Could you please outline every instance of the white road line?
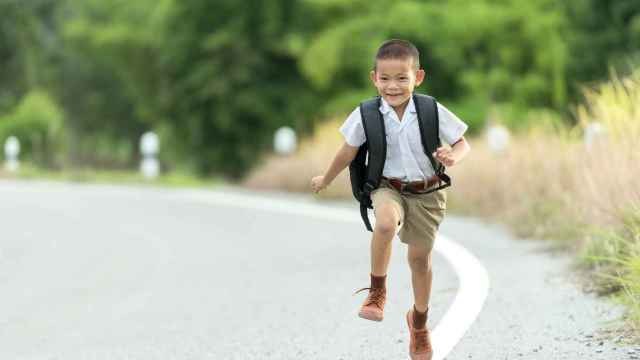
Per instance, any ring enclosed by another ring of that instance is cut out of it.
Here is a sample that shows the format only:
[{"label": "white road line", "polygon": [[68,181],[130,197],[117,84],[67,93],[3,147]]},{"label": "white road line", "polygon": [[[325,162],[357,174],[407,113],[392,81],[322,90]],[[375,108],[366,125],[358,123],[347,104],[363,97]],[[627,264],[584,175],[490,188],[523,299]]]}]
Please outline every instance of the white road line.
[{"label": "white road line", "polygon": [[462,338],[479,314],[487,298],[490,284],[488,272],[477,258],[462,246],[440,234],[434,244],[434,250],[442,255],[454,269],[459,279],[459,287],[453,303],[437,325],[433,330],[432,339],[434,346],[434,360],[443,360]]},{"label": "white road line", "polygon": [[[488,273],[479,260],[464,247],[442,235],[438,235],[434,250],[443,256],[450,264],[456,273],[459,280],[459,285],[457,293],[452,304],[432,332],[432,339],[434,350],[433,360],[440,360],[444,359],[465,334],[480,313],[488,294],[490,284]],[[241,194],[230,192],[187,190],[178,192],[180,198],[198,202],[236,207],[246,208],[311,217],[324,220],[356,223],[362,226],[362,221],[358,212],[354,210],[344,209],[304,202]]]}]

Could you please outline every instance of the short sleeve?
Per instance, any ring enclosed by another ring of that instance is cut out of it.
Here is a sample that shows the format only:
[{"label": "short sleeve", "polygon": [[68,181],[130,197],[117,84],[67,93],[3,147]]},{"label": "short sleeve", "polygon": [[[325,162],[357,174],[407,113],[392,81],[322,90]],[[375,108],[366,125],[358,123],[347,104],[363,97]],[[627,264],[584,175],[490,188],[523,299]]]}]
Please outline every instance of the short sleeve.
[{"label": "short sleeve", "polygon": [[454,114],[443,105],[437,102],[438,107],[439,123],[439,134],[440,138],[450,145],[454,144],[457,141],[462,138],[469,126],[461,120]]},{"label": "short sleeve", "polygon": [[361,117],[359,107],[351,113],[344,123],[340,128],[340,132],[343,136],[346,142],[351,146],[356,147],[360,147],[367,140],[365,135]]}]

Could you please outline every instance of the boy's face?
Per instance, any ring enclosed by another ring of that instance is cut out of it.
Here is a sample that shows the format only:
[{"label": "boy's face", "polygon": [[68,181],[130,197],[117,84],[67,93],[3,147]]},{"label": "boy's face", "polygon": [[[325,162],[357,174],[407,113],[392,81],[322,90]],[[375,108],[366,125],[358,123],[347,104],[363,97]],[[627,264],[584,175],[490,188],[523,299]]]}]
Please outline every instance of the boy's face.
[{"label": "boy's face", "polygon": [[409,101],[415,87],[420,85],[423,81],[425,76],[424,70],[420,69],[416,71],[412,58],[406,59],[381,59],[376,61],[376,70],[371,72],[370,77],[379,94],[393,107],[398,107],[403,105]]}]

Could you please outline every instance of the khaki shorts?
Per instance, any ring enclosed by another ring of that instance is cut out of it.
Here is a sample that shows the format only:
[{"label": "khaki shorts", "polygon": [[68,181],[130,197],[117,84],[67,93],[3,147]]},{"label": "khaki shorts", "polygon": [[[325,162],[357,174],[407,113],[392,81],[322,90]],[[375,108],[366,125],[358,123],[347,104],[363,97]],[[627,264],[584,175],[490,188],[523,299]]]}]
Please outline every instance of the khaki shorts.
[{"label": "khaki shorts", "polygon": [[379,188],[372,192],[371,197],[374,210],[385,203],[392,203],[400,213],[400,226],[398,236],[403,243],[415,245],[425,245],[430,251],[433,247],[436,234],[440,224],[444,218],[446,207],[446,192],[441,190],[426,194],[401,193],[390,185],[387,180],[382,179]]}]

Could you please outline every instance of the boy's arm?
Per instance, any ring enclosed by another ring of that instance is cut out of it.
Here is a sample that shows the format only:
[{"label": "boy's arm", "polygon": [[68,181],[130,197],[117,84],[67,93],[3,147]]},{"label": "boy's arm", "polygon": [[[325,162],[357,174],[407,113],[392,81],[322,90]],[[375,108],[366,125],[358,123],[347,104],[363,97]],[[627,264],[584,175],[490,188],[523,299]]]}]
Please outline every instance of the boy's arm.
[{"label": "boy's arm", "polygon": [[450,167],[458,163],[467,155],[470,150],[470,146],[464,137],[457,141],[457,142],[453,144],[451,149],[447,149],[443,147],[439,147],[433,155],[442,163],[447,167]]},{"label": "boy's arm", "polygon": [[337,177],[339,173],[347,167],[355,158],[359,149],[360,148],[351,146],[347,143],[345,141],[335,156],[330,166],[323,176],[317,176],[312,179],[311,184],[312,190],[315,194],[327,187]]}]

